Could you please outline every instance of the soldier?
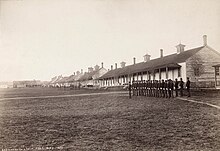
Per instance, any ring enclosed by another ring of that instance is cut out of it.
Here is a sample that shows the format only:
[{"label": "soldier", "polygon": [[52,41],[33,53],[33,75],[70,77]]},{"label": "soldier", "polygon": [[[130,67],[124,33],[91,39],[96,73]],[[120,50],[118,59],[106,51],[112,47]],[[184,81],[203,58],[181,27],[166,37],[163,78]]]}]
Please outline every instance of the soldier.
[{"label": "soldier", "polygon": [[162,90],[162,97],[165,97],[165,83],[163,79],[162,80],[161,84]]},{"label": "soldier", "polygon": [[168,81],[168,92],[169,96],[168,94],[169,98],[173,96],[172,94],[173,92],[173,82],[170,78]]},{"label": "soldier", "polygon": [[135,96],[135,81],[132,81],[132,84],[133,96]]},{"label": "soldier", "polygon": [[160,79],[158,83],[159,87],[159,97],[162,97],[162,83]]},{"label": "soldier", "polygon": [[152,88],[153,85],[151,79],[149,82],[149,88],[150,92],[149,96],[151,97],[152,95],[152,90],[153,86]]},{"label": "soldier", "polygon": [[165,91],[164,92],[166,99],[168,97],[167,92],[168,94],[168,82],[169,81],[165,80],[164,89]]},{"label": "soldier", "polygon": [[171,79],[171,97],[174,97],[173,93],[174,89],[174,83]]},{"label": "soldier", "polygon": [[150,80],[148,80],[147,83],[147,95],[149,98],[150,94]]},{"label": "soldier", "polygon": [[156,97],[159,97],[159,83],[157,79],[156,82]]},{"label": "soldier", "polygon": [[154,82],[152,84],[153,96],[154,98],[156,93],[155,81],[156,80],[151,81]]},{"label": "soldier", "polygon": [[178,89],[179,83],[177,79],[175,79],[175,85],[174,83],[175,90],[175,94],[177,98],[178,96]]},{"label": "soldier", "polygon": [[132,86],[130,81],[128,87],[129,93],[129,97],[131,100],[131,94]]},{"label": "soldier", "polygon": [[180,84],[179,82],[180,88],[180,96],[184,96],[183,95],[184,81],[183,83],[182,78],[180,78]]},{"label": "soldier", "polygon": [[190,81],[188,76],[187,78],[186,87],[188,95],[188,97],[191,97],[190,88]]},{"label": "soldier", "polygon": [[146,96],[146,89],[147,91],[146,86],[146,82],[148,81],[144,80],[144,85],[143,83],[144,89],[144,96]]}]

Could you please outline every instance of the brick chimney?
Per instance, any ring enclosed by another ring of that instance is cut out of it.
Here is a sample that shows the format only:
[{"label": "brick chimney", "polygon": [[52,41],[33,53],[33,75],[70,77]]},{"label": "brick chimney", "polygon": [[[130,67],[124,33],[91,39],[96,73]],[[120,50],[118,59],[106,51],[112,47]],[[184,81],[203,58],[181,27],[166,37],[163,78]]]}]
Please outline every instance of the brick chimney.
[{"label": "brick chimney", "polygon": [[184,52],[184,49],[185,45],[184,45],[180,43],[180,44],[176,46],[177,50],[177,54],[182,53],[180,52]]},{"label": "brick chimney", "polygon": [[117,69],[117,63],[115,63],[115,69]]},{"label": "brick chimney", "polygon": [[150,59],[151,55],[147,54],[143,56],[144,58],[144,62],[150,61]]},{"label": "brick chimney", "polygon": [[126,64],[127,63],[123,61],[119,64],[121,64],[121,68],[124,68]]},{"label": "brick chimney", "polygon": [[101,68],[105,67],[104,66],[103,61],[101,64]]},{"label": "brick chimney", "polygon": [[136,64],[136,58],[134,56],[133,60],[133,64]]},{"label": "brick chimney", "polygon": [[83,69],[81,69],[81,73],[83,73]]},{"label": "brick chimney", "polygon": [[111,70],[113,70],[113,65],[111,65]]},{"label": "brick chimney", "polygon": [[164,57],[163,56],[163,49],[160,49],[160,58]]},{"label": "brick chimney", "polygon": [[75,74],[75,71],[73,75],[75,76],[76,72]]},{"label": "brick chimney", "polygon": [[95,71],[99,70],[100,66],[96,65],[94,68]]},{"label": "brick chimney", "polygon": [[206,46],[207,44],[207,35],[203,35],[203,46]]},{"label": "brick chimney", "polygon": [[93,72],[93,68],[91,67],[89,67],[88,70],[89,74],[91,72]]}]

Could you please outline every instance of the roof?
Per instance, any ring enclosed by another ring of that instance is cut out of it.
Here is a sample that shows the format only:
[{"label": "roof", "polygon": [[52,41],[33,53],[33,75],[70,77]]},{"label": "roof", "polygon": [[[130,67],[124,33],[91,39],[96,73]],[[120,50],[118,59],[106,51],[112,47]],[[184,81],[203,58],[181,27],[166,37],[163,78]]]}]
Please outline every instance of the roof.
[{"label": "roof", "polygon": [[66,80],[70,77],[64,77],[59,80],[55,82],[59,83],[64,83],[68,81]]},{"label": "roof", "polygon": [[217,65],[213,65],[212,67],[220,67],[220,64],[215,64]]},{"label": "roof", "polygon": [[188,58],[192,56],[203,48],[205,46],[201,46],[203,47],[200,47],[192,49],[182,52],[178,54],[177,53],[162,57],[163,58],[157,58],[146,62],[142,62],[124,67],[123,68],[119,68],[112,70],[108,71],[107,73],[100,77],[100,79],[112,77],[118,76],[135,73],[143,71],[150,71],[154,69],[157,69],[165,67],[171,67],[169,68],[175,67],[179,67],[181,66],[176,63],[181,63],[186,61]]},{"label": "roof", "polygon": [[68,77],[67,82],[74,82],[75,80],[76,75],[72,75]]},{"label": "roof", "polygon": [[85,72],[83,76],[79,78],[79,81],[90,80],[94,79],[93,78],[93,74],[94,75],[102,69],[104,68],[100,68],[100,69],[90,72]]}]

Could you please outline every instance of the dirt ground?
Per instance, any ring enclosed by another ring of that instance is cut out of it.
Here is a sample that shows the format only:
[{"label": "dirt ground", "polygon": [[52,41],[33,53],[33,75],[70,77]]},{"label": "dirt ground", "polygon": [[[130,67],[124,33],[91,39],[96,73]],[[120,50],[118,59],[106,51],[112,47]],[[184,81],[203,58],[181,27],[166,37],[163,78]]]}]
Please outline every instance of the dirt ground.
[{"label": "dirt ground", "polygon": [[[171,150],[175,151],[196,150],[210,151],[211,150],[220,150],[220,110],[206,105],[189,102],[177,99],[166,99],[146,97],[133,97],[130,100],[126,94],[107,94],[103,95],[77,96],[58,98],[36,98],[9,100],[0,100],[0,149],[7,150],[100,150],[111,150],[115,151],[120,150],[126,151],[135,150],[139,151],[142,150],[148,151],[159,150]],[[34,92],[34,96],[43,95],[85,93],[93,92],[87,90],[77,91],[72,90],[64,91],[44,89],[44,92],[37,89],[20,89],[15,91],[5,92],[0,92],[5,97],[22,96],[26,93],[30,97]],[[204,100],[204,97],[198,97],[199,100]]]}]

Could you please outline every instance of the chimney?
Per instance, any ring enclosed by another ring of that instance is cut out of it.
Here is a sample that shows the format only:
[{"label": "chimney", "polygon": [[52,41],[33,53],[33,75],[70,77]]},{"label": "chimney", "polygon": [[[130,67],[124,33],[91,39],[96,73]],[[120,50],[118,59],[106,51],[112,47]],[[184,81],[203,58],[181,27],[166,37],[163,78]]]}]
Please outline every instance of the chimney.
[{"label": "chimney", "polygon": [[115,63],[115,69],[117,69],[117,63]]},{"label": "chimney", "polygon": [[203,35],[203,45],[206,46],[207,44],[207,35]]},{"label": "chimney", "polygon": [[111,70],[113,70],[113,65],[111,65]]},{"label": "chimney", "polygon": [[133,60],[133,64],[136,64],[136,58],[134,56]]},{"label": "chimney", "polygon": [[83,73],[83,69],[81,69],[81,73]]},{"label": "chimney", "polygon": [[182,45],[180,42],[180,44],[176,46],[177,50],[177,54],[182,53],[180,52],[184,52],[184,49],[185,45]]},{"label": "chimney", "polygon": [[162,59],[163,55],[163,49],[160,49],[160,56]]},{"label": "chimney", "polygon": [[101,64],[101,68],[103,68],[103,61]]},{"label": "chimney", "polygon": [[77,71],[76,74],[79,75],[80,73],[80,71]]},{"label": "chimney", "polygon": [[99,70],[100,66],[96,65],[94,68],[95,71]]},{"label": "chimney", "polygon": [[123,61],[119,64],[121,64],[121,68],[124,68],[126,64],[127,63]]},{"label": "chimney", "polygon": [[147,54],[145,55],[144,56],[144,62],[150,61],[150,57],[152,57],[148,54]]},{"label": "chimney", "polygon": [[89,67],[88,70],[89,74],[91,72],[93,72],[93,68],[91,67]]},{"label": "chimney", "polygon": [[75,73],[74,71],[74,75],[75,77]]}]

